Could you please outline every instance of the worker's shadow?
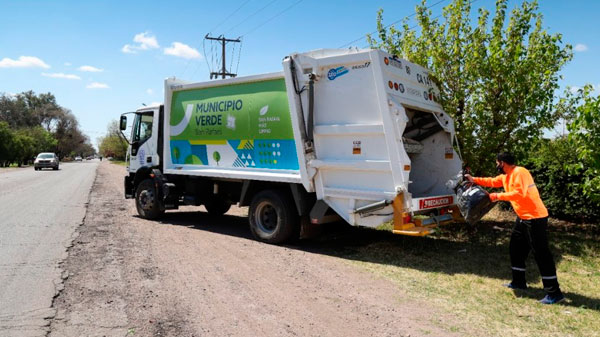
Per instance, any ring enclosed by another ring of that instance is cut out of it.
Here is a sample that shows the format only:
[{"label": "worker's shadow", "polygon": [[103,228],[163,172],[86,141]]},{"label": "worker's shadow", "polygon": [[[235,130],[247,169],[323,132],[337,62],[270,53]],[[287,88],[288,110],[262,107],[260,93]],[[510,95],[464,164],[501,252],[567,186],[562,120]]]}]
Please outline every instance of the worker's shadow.
[{"label": "worker's shadow", "polygon": [[[438,234],[426,237],[410,237],[393,234],[389,231],[349,226],[342,222],[323,225],[321,233],[313,238],[301,240],[287,245],[288,248],[319,254],[334,256],[345,259],[408,268],[432,273],[457,274],[471,274],[498,279],[499,286],[511,279],[508,243],[511,224],[490,222],[482,223],[475,226],[460,224],[443,227]],[[252,240],[246,215],[234,215],[212,216],[204,212],[180,212],[166,212],[161,219],[163,223]],[[563,255],[581,256],[586,249],[585,240],[572,235],[551,234],[550,239],[555,261],[559,265]],[[583,296],[565,289],[567,300],[562,303],[576,307],[584,307],[600,311],[600,299]],[[539,282],[540,276],[532,255],[529,255],[527,267],[527,277],[530,283]],[[531,288],[515,295],[540,299],[544,296],[542,289]],[[558,249],[556,243],[561,243]]]}]

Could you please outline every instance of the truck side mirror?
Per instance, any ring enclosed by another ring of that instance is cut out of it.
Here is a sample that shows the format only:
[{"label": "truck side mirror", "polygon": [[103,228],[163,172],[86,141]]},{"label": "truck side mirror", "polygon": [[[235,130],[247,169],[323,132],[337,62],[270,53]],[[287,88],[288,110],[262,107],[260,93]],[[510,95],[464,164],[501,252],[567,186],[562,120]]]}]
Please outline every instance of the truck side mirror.
[{"label": "truck side mirror", "polygon": [[123,115],[121,115],[120,120],[120,129],[121,131],[125,131],[127,127],[127,116]]}]

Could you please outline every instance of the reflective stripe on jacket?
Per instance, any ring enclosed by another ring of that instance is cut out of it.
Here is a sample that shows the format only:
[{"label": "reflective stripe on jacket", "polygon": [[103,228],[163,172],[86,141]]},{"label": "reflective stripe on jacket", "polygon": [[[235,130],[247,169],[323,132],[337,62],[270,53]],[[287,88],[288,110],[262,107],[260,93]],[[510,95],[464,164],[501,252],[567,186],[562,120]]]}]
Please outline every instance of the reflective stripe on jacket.
[{"label": "reflective stripe on jacket", "polygon": [[476,184],[486,187],[503,187],[506,192],[497,194],[498,200],[509,201],[520,219],[526,220],[547,217],[548,212],[540,197],[539,192],[529,171],[525,167],[515,166],[510,172],[494,177],[485,178],[477,177],[472,178]]}]

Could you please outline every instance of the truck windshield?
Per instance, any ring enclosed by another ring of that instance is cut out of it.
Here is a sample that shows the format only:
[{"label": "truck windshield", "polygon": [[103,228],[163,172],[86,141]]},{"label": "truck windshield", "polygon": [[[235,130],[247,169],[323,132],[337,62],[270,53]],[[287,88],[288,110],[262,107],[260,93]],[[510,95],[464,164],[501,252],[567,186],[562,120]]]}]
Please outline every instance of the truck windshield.
[{"label": "truck windshield", "polygon": [[136,118],[134,124],[132,142],[142,142],[146,140],[151,137],[152,133],[152,126],[153,116],[152,112],[143,112],[145,113],[136,114]]}]

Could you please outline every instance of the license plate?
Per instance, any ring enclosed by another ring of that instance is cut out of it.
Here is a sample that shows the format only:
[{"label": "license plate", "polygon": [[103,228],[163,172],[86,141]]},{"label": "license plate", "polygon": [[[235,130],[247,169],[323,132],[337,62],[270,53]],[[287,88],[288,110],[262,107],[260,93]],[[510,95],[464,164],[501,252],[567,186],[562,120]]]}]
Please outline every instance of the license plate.
[{"label": "license plate", "polygon": [[453,202],[453,197],[451,196],[444,196],[446,197],[441,197],[431,198],[419,200],[419,208],[422,209],[435,208],[447,206],[452,204]]}]

